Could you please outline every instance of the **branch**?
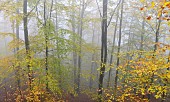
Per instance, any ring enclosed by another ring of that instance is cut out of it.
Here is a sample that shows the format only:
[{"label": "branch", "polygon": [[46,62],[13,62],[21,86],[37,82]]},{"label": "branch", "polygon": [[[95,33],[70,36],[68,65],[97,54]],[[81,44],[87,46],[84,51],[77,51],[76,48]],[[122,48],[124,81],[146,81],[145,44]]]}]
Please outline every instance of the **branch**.
[{"label": "branch", "polygon": [[102,16],[99,5],[97,0],[96,1],[96,2],[98,9],[101,19],[102,17]]},{"label": "branch", "polygon": [[119,0],[119,1],[112,13],[111,17],[108,23],[107,28],[110,24],[112,19],[115,12],[121,1],[122,0]]},{"label": "branch", "polygon": [[38,21],[42,26],[43,24],[38,17],[39,16],[38,11],[37,5],[36,8],[37,16],[36,17]]},{"label": "branch", "polygon": [[38,0],[36,4],[33,8],[34,9],[30,9],[32,10],[27,14],[28,17],[37,6],[40,0]]},{"label": "branch", "polygon": [[53,6],[53,0],[52,0],[51,4],[50,13],[50,20],[51,18]]}]

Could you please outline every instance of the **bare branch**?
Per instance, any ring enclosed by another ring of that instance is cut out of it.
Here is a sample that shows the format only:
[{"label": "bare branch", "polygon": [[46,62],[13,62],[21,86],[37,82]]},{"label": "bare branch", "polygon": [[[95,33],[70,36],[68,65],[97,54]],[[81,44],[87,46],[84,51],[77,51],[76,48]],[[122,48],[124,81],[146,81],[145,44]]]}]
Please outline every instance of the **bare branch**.
[{"label": "bare branch", "polygon": [[97,0],[96,1],[96,5],[97,3],[98,10],[100,14],[101,19],[102,17],[102,16],[99,5]]},{"label": "bare branch", "polygon": [[50,20],[51,18],[53,6],[53,0],[52,0],[50,10]]},{"label": "bare branch", "polygon": [[27,14],[28,17],[37,6],[40,0],[38,0],[36,4],[33,8],[34,9],[30,9],[32,10]]},{"label": "bare branch", "polygon": [[119,1],[112,13],[111,17],[108,23],[107,28],[110,24],[112,19],[114,14],[115,14],[115,12],[121,1],[122,0],[119,0]]}]

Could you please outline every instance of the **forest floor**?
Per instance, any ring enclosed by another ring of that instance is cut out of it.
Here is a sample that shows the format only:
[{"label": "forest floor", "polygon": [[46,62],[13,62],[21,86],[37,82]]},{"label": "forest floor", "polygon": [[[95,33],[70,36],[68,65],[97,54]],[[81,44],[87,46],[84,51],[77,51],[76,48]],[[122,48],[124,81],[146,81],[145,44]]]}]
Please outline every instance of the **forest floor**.
[{"label": "forest floor", "polygon": [[[55,101],[58,102],[98,102],[93,100],[86,94],[80,94],[79,96],[75,97],[72,95],[70,94],[66,96],[63,100],[64,101]],[[4,87],[2,88],[0,88],[0,102],[15,102],[14,95],[12,94],[14,94],[9,87],[5,89]],[[152,96],[150,102],[161,102],[163,101],[160,100],[162,99],[156,99],[153,97]],[[168,97],[165,101],[162,102],[164,102],[170,102],[170,97]],[[139,102],[148,102],[146,101],[136,101]],[[127,102],[132,102],[130,101],[124,101]]]},{"label": "forest floor", "polygon": [[72,97],[71,95],[68,101],[69,102],[97,102],[93,100],[87,95],[85,94],[81,94],[77,97]]}]

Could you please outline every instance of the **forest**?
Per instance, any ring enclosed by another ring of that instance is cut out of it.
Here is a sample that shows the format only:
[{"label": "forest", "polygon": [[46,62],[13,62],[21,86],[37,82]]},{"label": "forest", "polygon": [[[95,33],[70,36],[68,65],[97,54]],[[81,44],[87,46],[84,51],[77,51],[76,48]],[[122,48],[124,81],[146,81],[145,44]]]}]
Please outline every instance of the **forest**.
[{"label": "forest", "polygon": [[170,19],[170,0],[0,0],[0,102],[170,102]]}]

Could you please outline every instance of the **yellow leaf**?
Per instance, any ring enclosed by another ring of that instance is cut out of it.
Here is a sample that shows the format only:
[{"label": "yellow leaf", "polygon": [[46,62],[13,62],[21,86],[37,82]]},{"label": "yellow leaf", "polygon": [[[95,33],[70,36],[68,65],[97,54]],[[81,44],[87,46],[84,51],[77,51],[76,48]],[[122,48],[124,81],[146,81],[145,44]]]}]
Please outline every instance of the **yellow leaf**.
[{"label": "yellow leaf", "polygon": [[140,2],[144,3],[146,1],[144,0],[140,0]]},{"label": "yellow leaf", "polygon": [[165,7],[169,5],[170,5],[170,2],[165,2],[163,6]]},{"label": "yellow leaf", "polygon": [[162,11],[160,9],[158,12],[157,18],[158,16],[158,20],[159,19],[162,13]]},{"label": "yellow leaf", "polygon": [[155,2],[152,1],[151,4],[151,8],[154,8],[155,6]]},{"label": "yellow leaf", "polygon": [[159,95],[155,95],[155,97],[157,100],[160,96]]},{"label": "yellow leaf", "polygon": [[170,26],[170,21],[167,22],[168,26]]},{"label": "yellow leaf", "polygon": [[168,74],[167,77],[170,78],[170,74]]}]

